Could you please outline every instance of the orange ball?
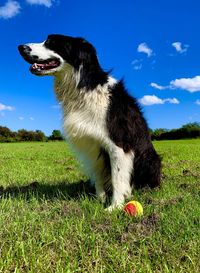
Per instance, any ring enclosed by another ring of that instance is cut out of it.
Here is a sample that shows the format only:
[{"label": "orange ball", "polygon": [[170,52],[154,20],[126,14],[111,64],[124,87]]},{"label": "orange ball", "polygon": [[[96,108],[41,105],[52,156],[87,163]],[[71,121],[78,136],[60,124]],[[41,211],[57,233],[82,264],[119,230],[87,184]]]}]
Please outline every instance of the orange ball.
[{"label": "orange ball", "polygon": [[125,205],[123,210],[124,210],[125,213],[131,216],[139,217],[143,215],[143,208],[141,204],[137,201],[131,201],[129,202]]}]

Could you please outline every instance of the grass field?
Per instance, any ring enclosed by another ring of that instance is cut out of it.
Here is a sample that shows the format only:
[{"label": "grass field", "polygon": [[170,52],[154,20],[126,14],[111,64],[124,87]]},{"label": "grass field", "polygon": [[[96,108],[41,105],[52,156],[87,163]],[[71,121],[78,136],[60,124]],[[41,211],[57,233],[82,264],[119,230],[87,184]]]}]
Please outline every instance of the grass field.
[{"label": "grass field", "polygon": [[88,183],[84,183],[87,179],[80,171],[77,163],[64,142],[0,144],[0,272],[6,272],[61,273],[79,272],[84,273],[91,272],[95,273],[108,272],[127,273],[132,272],[195,272],[200,272],[200,261],[199,257],[200,249],[200,140],[186,140],[184,141],[163,141],[154,143],[157,150],[163,157],[163,181],[161,189],[152,191],[146,189],[134,192],[132,199],[140,201],[143,205],[145,215],[140,219],[132,218],[124,215],[122,211],[116,211],[110,214],[104,210],[93,194],[89,194],[90,190]]}]

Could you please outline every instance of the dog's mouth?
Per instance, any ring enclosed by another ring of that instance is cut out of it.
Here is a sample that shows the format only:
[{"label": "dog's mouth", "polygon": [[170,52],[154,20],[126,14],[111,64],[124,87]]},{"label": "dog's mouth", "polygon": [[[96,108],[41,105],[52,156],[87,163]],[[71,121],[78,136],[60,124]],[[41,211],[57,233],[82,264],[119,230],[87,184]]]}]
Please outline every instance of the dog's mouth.
[{"label": "dog's mouth", "polygon": [[44,72],[48,72],[49,70],[49,72],[54,69],[55,69],[60,66],[61,63],[59,59],[57,58],[52,58],[47,60],[35,62],[31,65],[30,70],[32,73],[37,74],[43,74]]}]

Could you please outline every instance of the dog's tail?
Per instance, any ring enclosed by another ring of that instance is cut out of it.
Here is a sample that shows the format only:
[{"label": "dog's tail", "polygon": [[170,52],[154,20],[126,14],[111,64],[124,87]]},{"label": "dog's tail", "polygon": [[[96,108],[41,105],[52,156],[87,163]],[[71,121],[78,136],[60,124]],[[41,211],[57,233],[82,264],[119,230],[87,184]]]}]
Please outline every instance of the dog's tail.
[{"label": "dog's tail", "polygon": [[149,188],[154,188],[159,186],[161,181],[161,159],[159,155],[158,155],[153,147],[150,147],[141,154],[135,156],[134,167],[133,183],[136,188],[141,188],[147,186],[151,187]]}]

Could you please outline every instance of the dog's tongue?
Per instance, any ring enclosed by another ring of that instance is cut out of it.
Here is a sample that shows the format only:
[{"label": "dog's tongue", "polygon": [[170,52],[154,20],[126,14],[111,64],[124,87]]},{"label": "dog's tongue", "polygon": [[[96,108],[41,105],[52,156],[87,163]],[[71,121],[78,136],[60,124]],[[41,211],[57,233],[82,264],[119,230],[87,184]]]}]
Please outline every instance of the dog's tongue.
[{"label": "dog's tongue", "polygon": [[47,65],[47,64],[44,63],[44,64],[35,63],[35,66],[39,67],[43,67]]},{"label": "dog's tongue", "polygon": [[46,67],[55,65],[55,62],[51,61],[53,62],[45,63],[41,63],[43,64],[38,63],[34,64],[38,67]]},{"label": "dog's tongue", "polygon": [[41,63],[41,64],[39,63],[35,64],[39,67],[42,67],[47,66],[45,67],[57,65],[57,63],[56,62],[52,60],[52,61],[45,63]]}]

